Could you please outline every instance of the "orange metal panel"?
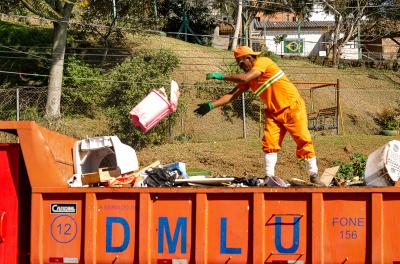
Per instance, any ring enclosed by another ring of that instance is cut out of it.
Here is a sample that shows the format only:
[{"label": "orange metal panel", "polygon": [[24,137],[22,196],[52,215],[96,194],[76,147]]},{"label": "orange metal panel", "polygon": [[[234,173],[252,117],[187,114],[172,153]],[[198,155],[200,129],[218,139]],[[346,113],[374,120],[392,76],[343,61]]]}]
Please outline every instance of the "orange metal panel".
[{"label": "orange metal panel", "polygon": [[194,255],[195,235],[194,231],[195,221],[195,211],[194,207],[195,201],[195,196],[192,194],[158,194],[156,193],[151,195],[152,210],[151,233],[151,242],[150,246],[151,254],[151,262],[155,263],[160,260],[166,259],[170,260],[175,259],[183,259],[194,264]]},{"label": "orange metal panel", "polygon": [[97,262],[108,263],[118,262],[123,263],[134,263],[134,261],[138,259],[137,252],[138,242],[138,214],[139,210],[138,205],[138,194],[126,194],[110,193],[108,194],[99,194],[97,197],[97,223],[93,223],[96,228],[96,254]]},{"label": "orange metal panel", "polygon": [[327,194],[324,195],[324,226],[322,231],[324,234],[324,262],[341,263],[365,263],[371,261],[371,197],[367,194],[349,194],[343,193],[339,195]]},{"label": "orange metal panel", "polygon": [[311,263],[322,263],[324,256],[323,244],[324,234],[322,231],[323,229],[323,194],[318,192],[319,193],[312,193],[312,213],[311,218],[312,216],[311,223],[312,221],[311,228],[311,246],[312,256]]},{"label": "orange metal panel", "polygon": [[208,209],[206,213],[208,217],[207,230],[207,243],[208,247],[207,252],[207,262],[211,263],[252,263],[252,230],[253,216],[251,212],[253,211],[252,196],[249,194],[240,194],[233,193],[229,194],[208,194]]},{"label": "orange metal panel", "polygon": [[204,193],[196,193],[196,215],[195,238],[195,259],[197,263],[206,263],[207,257],[208,247],[207,240],[208,242],[207,232],[208,228],[207,223],[207,195]]},{"label": "orange metal panel", "polygon": [[[383,244],[380,258],[383,259],[383,263],[391,263],[395,261],[396,263],[400,263],[400,228],[398,220],[400,219],[399,215],[400,209],[400,192],[395,194],[383,194],[383,201],[380,202],[384,205],[381,208],[382,212],[381,225],[381,236],[379,237]],[[373,239],[378,239],[374,233]]]},{"label": "orange metal panel", "polygon": [[[151,224],[150,220],[152,211],[151,208],[150,198],[150,194],[146,192],[140,192],[139,199],[140,199],[139,204],[140,211],[139,218],[139,258],[141,263],[150,263],[150,252],[151,254],[150,245],[150,241],[151,233],[153,229],[150,225]],[[149,228],[140,228],[144,226]]]},{"label": "orange metal panel", "polygon": [[93,224],[98,222],[97,211],[98,213],[97,204],[97,197],[95,193],[87,193],[85,201],[85,223],[84,227],[85,227],[83,232],[85,241],[84,247],[83,251],[87,254],[84,254],[84,259],[85,263],[90,263],[95,264],[98,256],[97,253],[97,241],[96,237],[97,233],[97,225]]},{"label": "orange metal panel", "polygon": [[50,263],[52,258],[53,259],[67,258],[71,263],[77,263],[83,259],[83,251],[82,249],[85,242],[83,234],[84,234],[84,219],[85,215],[84,208],[84,195],[78,194],[65,195],[51,194],[44,194],[42,197],[42,211],[43,217],[42,224],[43,228],[41,236],[41,241],[35,242],[43,244],[43,248],[42,259],[43,263]]},{"label": "orange metal panel", "polygon": [[311,206],[311,195],[303,194],[265,194],[265,227],[266,231],[264,236],[266,243],[265,253],[267,262],[282,260],[289,261],[309,261],[310,256],[306,249],[311,250],[311,241],[310,237],[311,223],[309,215]]},{"label": "orange metal panel", "polygon": [[265,238],[264,240],[265,234],[265,210],[264,193],[253,193],[253,204],[254,208],[253,213],[253,222],[252,226],[253,236],[253,245],[252,243],[253,249],[253,263],[260,263],[264,262],[265,258]]},{"label": "orange metal panel", "polygon": [[43,202],[41,193],[32,193],[31,222],[31,252],[30,256],[31,263],[35,263],[39,264],[43,263],[43,232],[44,234],[43,225],[43,216],[44,218],[43,209]]},{"label": "orange metal panel", "polygon": [[[383,263],[383,250],[384,252],[383,243],[383,218],[382,220],[383,214],[383,206],[382,193],[372,193],[371,224],[372,224],[371,237],[372,235],[371,242],[371,247],[372,255],[371,257],[372,263]],[[389,250],[386,251],[389,252]]]},{"label": "orange metal panel", "polygon": [[[400,193],[394,188],[344,189],[282,189],[260,188],[233,189],[217,188],[181,188],[176,189],[159,188],[127,189],[102,188],[58,189],[57,193],[47,187],[45,192],[33,193],[32,208],[32,225],[39,228],[32,228],[31,259],[33,263],[48,263],[51,258],[66,257],[72,260],[90,263],[193,263],[272,263],[281,261],[303,263],[390,263],[399,260],[400,256],[398,249],[400,228],[396,225],[397,213],[400,209]],[[53,204],[68,206],[55,213],[51,211]],[[76,204],[76,214],[68,210],[69,204]]]},{"label": "orange metal panel", "polygon": [[67,178],[71,177],[73,173],[73,166],[72,151],[73,145],[76,140],[72,138],[41,127],[34,122],[26,121],[0,121],[0,131],[4,131],[16,134],[19,138],[21,148],[30,181],[31,187],[65,187]]},{"label": "orange metal panel", "polygon": [[[400,261],[400,228],[397,224],[397,215],[400,210],[400,189],[395,187],[377,188],[159,188],[65,188],[65,181],[72,173],[72,146],[75,140],[42,128],[31,122],[0,122],[0,130],[16,133],[20,139],[22,152],[32,189],[30,242],[31,246],[31,263],[229,263],[272,263],[276,262],[307,263],[396,263]],[[1,197],[2,201],[11,197]]]}]

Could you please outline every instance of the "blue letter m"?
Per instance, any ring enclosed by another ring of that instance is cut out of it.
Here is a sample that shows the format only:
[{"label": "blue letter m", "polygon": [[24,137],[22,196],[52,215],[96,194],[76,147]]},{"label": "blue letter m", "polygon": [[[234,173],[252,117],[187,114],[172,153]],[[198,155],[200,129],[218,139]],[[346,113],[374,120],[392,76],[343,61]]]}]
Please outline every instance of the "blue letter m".
[{"label": "blue letter m", "polygon": [[158,253],[163,253],[164,245],[164,232],[166,235],[167,242],[168,248],[168,252],[171,253],[175,253],[178,241],[180,231],[182,230],[181,239],[181,253],[186,253],[187,228],[187,218],[185,217],[180,217],[178,218],[173,238],[171,236],[171,231],[168,222],[168,218],[166,217],[160,217],[159,220],[158,227],[159,225],[158,240]]}]

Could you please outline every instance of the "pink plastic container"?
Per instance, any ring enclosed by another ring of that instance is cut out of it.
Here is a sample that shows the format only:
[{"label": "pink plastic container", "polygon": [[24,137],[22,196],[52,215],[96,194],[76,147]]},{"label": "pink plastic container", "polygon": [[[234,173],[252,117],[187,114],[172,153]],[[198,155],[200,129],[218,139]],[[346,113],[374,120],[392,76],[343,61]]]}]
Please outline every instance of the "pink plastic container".
[{"label": "pink plastic container", "polygon": [[158,90],[154,90],[147,95],[144,99],[129,112],[132,122],[135,126],[139,126],[145,134],[147,132],[167,116],[176,110],[179,93],[179,89],[177,84],[175,81],[171,81],[171,101],[169,102],[166,94],[164,88]]}]

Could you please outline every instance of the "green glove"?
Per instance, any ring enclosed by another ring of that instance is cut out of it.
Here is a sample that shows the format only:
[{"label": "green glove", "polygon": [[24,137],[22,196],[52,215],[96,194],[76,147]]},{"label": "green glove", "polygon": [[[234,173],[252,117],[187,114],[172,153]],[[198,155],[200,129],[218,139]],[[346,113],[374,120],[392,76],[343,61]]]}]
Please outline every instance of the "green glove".
[{"label": "green glove", "polygon": [[224,80],[224,75],[222,73],[218,72],[210,72],[212,73],[208,73],[206,76],[206,78],[207,80],[212,79]]},{"label": "green glove", "polygon": [[194,113],[200,116],[203,116],[209,112],[213,109],[214,109],[214,107],[211,102],[207,102],[207,103],[198,104],[198,108],[194,110]]}]

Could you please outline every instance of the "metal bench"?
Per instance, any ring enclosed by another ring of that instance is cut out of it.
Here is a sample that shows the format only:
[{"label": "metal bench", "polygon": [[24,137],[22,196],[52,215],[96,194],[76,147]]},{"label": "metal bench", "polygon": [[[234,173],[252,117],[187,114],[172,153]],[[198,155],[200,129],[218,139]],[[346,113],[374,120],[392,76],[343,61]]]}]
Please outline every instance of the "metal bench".
[{"label": "metal bench", "polygon": [[337,107],[331,107],[327,108],[320,109],[316,112],[312,112],[308,114],[308,124],[309,122],[308,128],[311,130],[316,130],[316,131],[328,129],[336,129],[337,127]]}]

